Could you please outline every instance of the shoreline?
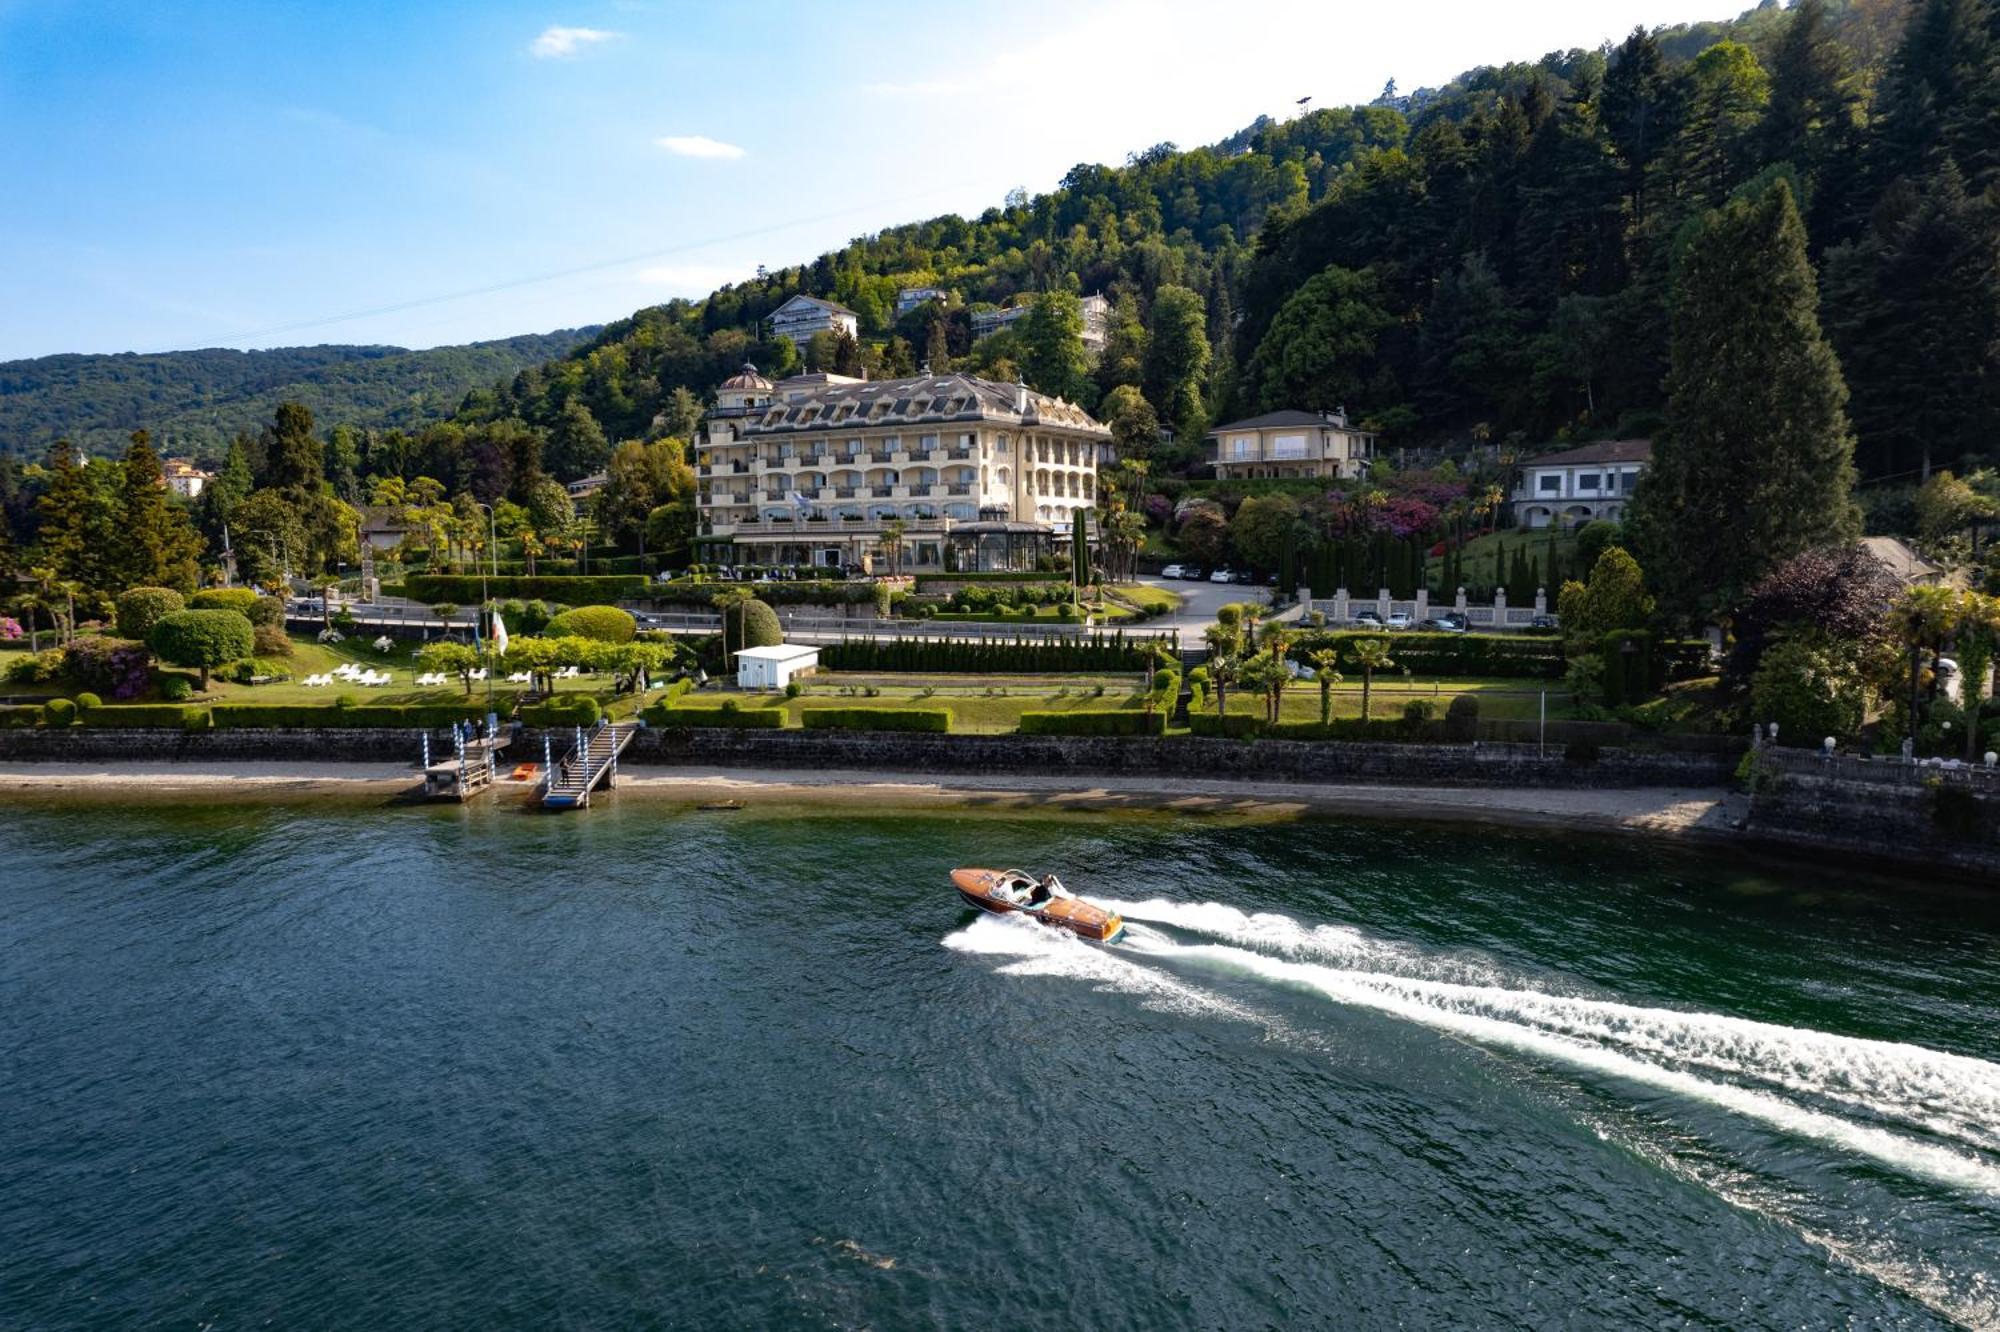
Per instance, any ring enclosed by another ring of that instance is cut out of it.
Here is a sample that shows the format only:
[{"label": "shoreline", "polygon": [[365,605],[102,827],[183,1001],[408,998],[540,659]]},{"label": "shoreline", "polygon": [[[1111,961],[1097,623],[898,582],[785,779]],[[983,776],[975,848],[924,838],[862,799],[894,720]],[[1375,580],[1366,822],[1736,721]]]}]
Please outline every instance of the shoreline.
[{"label": "shoreline", "polygon": [[[1676,838],[1735,838],[1740,811],[1720,787],[1606,789],[1445,787],[1220,780],[1173,780],[1123,776],[963,774],[699,767],[665,769],[621,768],[612,801],[687,805],[736,800],[747,810],[774,807],[1042,810],[1077,813],[1130,811],[1279,820],[1325,813],[1401,821],[1574,828]],[[142,763],[0,763],[0,802],[16,797],[80,803],[162,801],[205,794],[273,804],[303,797],[372,798],[387,802],[405,799],[419,784],[415,770],[403,764],[270,762],[217,763],[159,761]],[[478,805],[527,805],[527,787],[503,782]]]}]

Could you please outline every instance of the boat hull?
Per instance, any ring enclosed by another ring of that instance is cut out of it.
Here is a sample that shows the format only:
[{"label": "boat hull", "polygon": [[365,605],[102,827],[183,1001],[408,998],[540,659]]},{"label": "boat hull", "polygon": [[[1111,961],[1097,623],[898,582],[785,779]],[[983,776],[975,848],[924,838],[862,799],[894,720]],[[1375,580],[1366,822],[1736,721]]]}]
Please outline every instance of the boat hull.
[{"label": "boat hull", "polygon": [[1074,897],[1058,897],[1033,906],[1014,899],[1034,881],[1019,872],[976,868],[962,868],[952,871],[953,886],[963,900],[979,910],[997,915],[1018,914],[1097,942],[1115,942],[1123,935],[1124,923],[1116,913]]}]

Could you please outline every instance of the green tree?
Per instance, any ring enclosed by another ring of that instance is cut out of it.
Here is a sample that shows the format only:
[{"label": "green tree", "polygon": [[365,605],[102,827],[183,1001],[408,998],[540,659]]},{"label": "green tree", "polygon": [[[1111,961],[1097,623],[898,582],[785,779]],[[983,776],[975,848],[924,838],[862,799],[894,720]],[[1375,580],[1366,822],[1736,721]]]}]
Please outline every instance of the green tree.
[{"label": "green tree", "polygon": [[148,434],[142,430],[134,433],[122,464],[115,546],[109,572],[115,586],[169,586],[191,592],[199,581],[198,559],[203,543],[184,509],[170,500],[158,456],[152,448]]},{"label": "green tree", "polygon": [[278,404],[267,451],[266,486],[279,488],[317,489],[325,479],[323,448],[315,434],[312,412],[301,403],[289,401]]},{"label": "green tree", "polygon": [[1150,314],[1143,368],[1145,394],[1162,418],[1173,423],[1179,441],[1199,440],[1206,428],[1204,405],[1212,354],[1206,330],[1206,311],[1202,296],[1187,287],[1170,284],[1156,290]]},{"label": "green tree", "polygon": [[1283,304],[1244,372],[1263,409],[1332,410],[1363,399],[1373,368],[1378,338],[1394,321],[1382,304],[1378,282],[1372,270],[1354,271],[1334,265],[1311,278]]},{"label": "green tree", "polygon": [[610,456],[610,447],[602,428],[590,409],[580,400],[573,398],[563,404],[544,449],[544,459],[549,470],[558,481],[573,481],[603,470]]},{"label": "green tree", "polygon": [[208,690],[211,669],[252,656],[254,649],[254,632],[250,620],[236,610],[184,610],[163,615],[153,625],[148,641],[155,654],[168,664],[199,669],[201,690]]},{"label": "green tree", "polygon": [[1677,265],[1667,423],[1629,509],[1628,530],[1669,611],[1682,617],[1710,613],[1732,603],[1771,568],[1807,548],[1857,535],[1860,519],[1853,499],[1853,443],[1845,412],[1846,391],[1832,349],[1820,332],[1814,278],[1806,256],[1804,231],[1788,185],[1778,179],[1754,197],[1737,199],[1704,217]]},{"label": "green tree", "polygon": [[1322,727],[1329,726],[1332,719],[1332,689],[1344,679],[1337,669],[1339,663],[1339,652],[1332,648],[1321,648],[1308,653],[1308,662],[1314,669],[1320,693],[1320,723]]},{"label": "green tree", "polygon": [[1094,390],[1088,374],[1089,365],[1082,339],[1083,321],[1080,299],[1071,291],[1054,291],[1038,294],[1028,314],[1020,320],[1021,370],[1026,383],[1040,392],[1086,406],[1094,404]]},{"label": "green tree", "polygon": [[1349,647],[1354,663],[1362,670],[1363,682],[1361,715],[1364,722],[1370,718],[1372,682],[1375,671],[1393,668],[1395,664],[1390,655],[1390,645],[1386,639],[1368,637],[1354,640]]}]

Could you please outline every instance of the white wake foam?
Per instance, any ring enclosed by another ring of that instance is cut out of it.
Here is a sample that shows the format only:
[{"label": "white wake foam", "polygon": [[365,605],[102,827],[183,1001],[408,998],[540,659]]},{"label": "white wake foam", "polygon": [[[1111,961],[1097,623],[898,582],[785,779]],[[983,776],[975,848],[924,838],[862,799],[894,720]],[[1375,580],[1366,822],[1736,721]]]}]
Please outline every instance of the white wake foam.
[{"label": "white wake foam", "polygon": [[1221,904],[1181,904],[1158,901],[1108,904],[1131,919],[1152,921],[1239,945],[1256,955],[1330,963],[1343,990],[1360,986],[1403,1003],[1494,1020],[1624,1050],[1672,1069],[1701,1069],[1753,1080],[1764,1086],[1831,1101],[1976,1147],[2000,1149],[2000,1065],[1908,1044],[1863,1039],[1715,1014],[1640,1006],[1549,992],[1476,960],[1441,958],[1346,927],[1306,925],[1275,912],[1250,915]]}]

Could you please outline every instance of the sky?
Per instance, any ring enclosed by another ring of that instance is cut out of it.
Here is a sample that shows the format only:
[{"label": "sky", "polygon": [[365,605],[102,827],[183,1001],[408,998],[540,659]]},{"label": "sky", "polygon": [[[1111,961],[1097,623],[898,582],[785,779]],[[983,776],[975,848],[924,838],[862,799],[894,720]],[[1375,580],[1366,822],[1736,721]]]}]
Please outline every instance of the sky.
[{"label": "sky", "polygon": [[1155,143],[1206,144],[1309,95],[1317,107],[1370,101],[1392,77],[1403,90],[1442,83],[1466,69],[1619,38],[1632,28],[1731,15],[1748,0],[1405,0],[1400,5],[1328,0],[1050,0],[715,4],[660,0],[339,0],[180,0],[0,0],[0,356],[361,342],[423,347],[597,323],[816,255],[862,233],[940,213],[978,214],[1015,187],[1044,192],[1077,162],[1114,162]]}]

